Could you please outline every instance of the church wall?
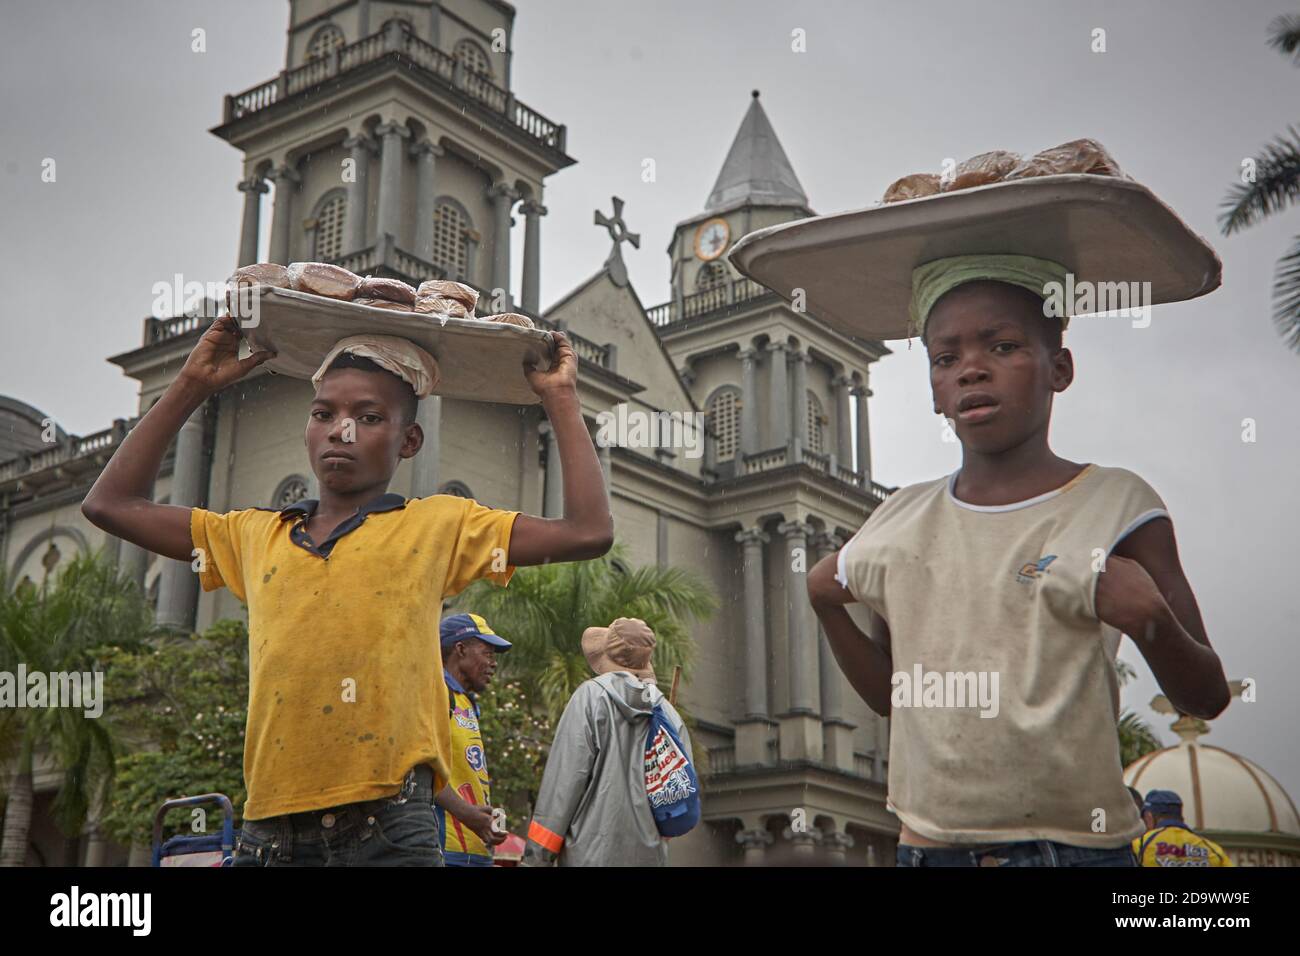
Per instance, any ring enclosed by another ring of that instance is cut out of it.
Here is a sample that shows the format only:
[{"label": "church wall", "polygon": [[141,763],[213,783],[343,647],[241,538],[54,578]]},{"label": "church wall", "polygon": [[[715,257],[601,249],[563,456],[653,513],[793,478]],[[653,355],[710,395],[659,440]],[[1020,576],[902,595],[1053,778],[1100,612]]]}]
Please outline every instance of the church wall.
[{"label": "church wall", "polygon": [[93,551],[101,547],[111,547],[112,538],[88,522],[81,513],[79,499],[72,502],[32,513],[14,520],[8,529],[5,554],[7,583],[11,588],[26,575],[38,587],[46,573],[41,561],[52,542],[61,554],[55,574],[66,564],[67,560],[85,551]]},{"label": "church wall", "polygon": [[497,28],[504,30],[507,38],[511,31],[511,17],[494,5],[475,0],[451,0],[442,4],[445,15],[440,18],[440,30],[439,45],[444,51],[450,53],[459,39],[471,38],[482,47],[491,64],[492,81],[498,86],[506,88],[506,55],[505,51],[495,52],[492,48],[492,31]]},{"label": "church wall", "polygon": [[636,398],[663,411],[690,412],[689,394],[684,388],[670,359],[660,347],[655,332],[639,307],[630,289],[618,287],[604,273],[572,298],[546,313],[548,320],[561,320],[577,334],[601,344],[612,343],[617,347],[616,371],[646,387]]},{"label": "church wall", "polygon": [[[494,231],[492,210],[487,192],[488,183],[485,173],[449,150],[445,155],[437,159],[435,170],[435,198],[451,197],[462,205],[470,218],[469,228],[482,235],[476,254],[472,254],[473,270],[467,277],[470,283],[484,289],[491,286],[491,252],[490,239]],[[476,308],[476,315],[490,314],[489,302],[484,301]]]},{"label": "church wall", "polygon": [[[521,416],[527,415],[520,406],[502,405],[442,399],[441,451],[439,468],[439,486],[456,479],[468,486],[478,502],[488,507],[514,510],[520,494],[519,446]],[[409,477],[404,486],[409,487]]]},{"label": "church wall", "polygon": [[342,161],[352,154],[340,144],[314,149],[309,158],[298,167],[302,180],[295,201],[290,249],[291,261],[321,261],[322,257],[317,254],[315,247],[315,231],[307,229],[305,224],[316,215],[320,201],[326,195],[347,188],[342,179]]}]

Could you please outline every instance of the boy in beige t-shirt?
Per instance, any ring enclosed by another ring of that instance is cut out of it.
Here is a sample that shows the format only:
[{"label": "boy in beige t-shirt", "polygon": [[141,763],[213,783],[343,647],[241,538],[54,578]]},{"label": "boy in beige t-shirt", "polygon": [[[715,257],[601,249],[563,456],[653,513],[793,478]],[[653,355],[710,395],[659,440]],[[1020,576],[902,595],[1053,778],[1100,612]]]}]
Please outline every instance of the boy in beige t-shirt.
[{"label": "boy in beige t-shirt", "polygon": [[[929,354],[935,411],[949,418],[962,445],[962,467],[953,476],[901,489],[884,502],[841,551],[818,564],[809,575],[808,592],[835,656],[851,684],[877,714],[891,717],[889,806],[901,819],[898,865],[1133,865],[1129,842],[1144,829],[1122,781],[1116,729],[1119,700],[1114,659],[1122,633],[1132,636],[1165,693],[1181,712],[1209,720],[1230,700],[1222,667],[1206,636],[1194,595],[1181,568],[1171,521],[1160,498],[1140,477],[1126,470],[1068,461],[1052,453],[1047,438],[1053,397],[1073,382],[1073,357],[1062,345],[1062,320],[1045,317],[1043,297],[1029,282],[956,281],[920,309],[921,338]],[[861,632],[844,607],[858,601],[869,610],[871,638]]]}]

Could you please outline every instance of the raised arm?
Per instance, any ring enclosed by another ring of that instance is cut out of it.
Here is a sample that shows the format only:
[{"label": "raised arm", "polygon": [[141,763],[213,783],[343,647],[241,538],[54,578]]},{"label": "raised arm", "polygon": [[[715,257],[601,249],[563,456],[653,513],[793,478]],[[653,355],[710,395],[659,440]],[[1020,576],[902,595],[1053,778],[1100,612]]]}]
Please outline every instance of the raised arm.
[{"label": "raised arm", "polygon": [[217,319],[199,340],[178,375],[158,401],[134,427],[107,464],[81,505],[82,512],[91,523],[107,532],[160,555],[189,562],[193,554],[190,527],[191,508],[159,504],[149,497],[166,450],[187,419],[209,396],[237,380],[273,355],[264,351],[238,359],[239,332],[236,320],[228,315]]},{"label": "raised arm", "polygon": [[885,621],[872,610],[869,615],[872,636],[862,633],[844,607],[855,602],[849,591],[835,579],[837,555],[830,555],[815,565],[808,575],[807,588],[810,602],[825,631],[828,643],[841,670],[853,688],[875,713],[888,718],[890,711],[892,664],[889,629]]},{"label": "raised arm", "polygon": [[605,554],[613,544],[613,524],[602,472],[591,437],[584,422],[576,387],[577,359],[564,332],[555,332],[555,361],[548,373],[526,369],[530,385],[541,398],[553,431],[560,458],[563,481],[563,518],[544,518],[521,514],[515,520],[511,534],[508,562],[516,566],[591,559]]},{"label": "raised arm", "polygon": [[1158,517],[1140,526],[1116,546],[1097,579],[1096,610],[1098,617],[1132,637],[1166,696],[1180,713],[1204,719],[1213,719],[1229,704],[1230,694],[1220,658],[1211,647],[1194,594],[1180,564],[1172,521]]}]

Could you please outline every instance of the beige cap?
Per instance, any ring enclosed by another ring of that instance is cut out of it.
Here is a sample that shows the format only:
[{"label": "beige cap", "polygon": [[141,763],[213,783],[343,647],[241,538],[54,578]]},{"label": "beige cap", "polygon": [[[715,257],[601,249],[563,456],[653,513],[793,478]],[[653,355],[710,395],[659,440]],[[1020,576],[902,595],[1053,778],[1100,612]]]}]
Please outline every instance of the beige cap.
[{"label": "beige cap", "polygon": [[593,671],[598,675],[615,671],[626,671],[641,679],[652,683],[657,680],[651,663],[656,640],[654,633],[643,620],[619,617],[607,627],[588,627],[582,635],[582,649]]}]

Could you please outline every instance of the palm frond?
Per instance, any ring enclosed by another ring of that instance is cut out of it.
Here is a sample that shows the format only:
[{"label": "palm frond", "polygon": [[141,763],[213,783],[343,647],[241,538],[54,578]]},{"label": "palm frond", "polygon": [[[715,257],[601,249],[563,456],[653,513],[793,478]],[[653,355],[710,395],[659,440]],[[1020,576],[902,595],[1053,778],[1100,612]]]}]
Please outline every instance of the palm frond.
[{"label": "palm frond", "polygon": [[1300,65],[1300,15],[1280,15],[1270,22],[1268,29],[1269,36],[1268,45],[1291,57],[1296,63]]},{"label": "palm frond", "polygon": [[1290,249],[1278,263],[1273,290],[1274,300],[1274,312],[1273,319],[1284,340],[1293,351],[1300,352],[1300,237],[1296,237]]},{"label": "palm frond", "polygon": [[1288,126],[1287,132],[1263,147],[1255,161],[1254,181],[1235,184],[1229,191],[1220,207],[1219,223],[1223,235],[1230,235],[1254,224],[1273,213],[1279,212],[1300,198],[1300,135],[1294,127]]}]

